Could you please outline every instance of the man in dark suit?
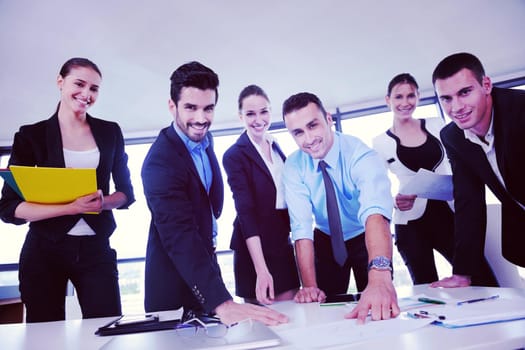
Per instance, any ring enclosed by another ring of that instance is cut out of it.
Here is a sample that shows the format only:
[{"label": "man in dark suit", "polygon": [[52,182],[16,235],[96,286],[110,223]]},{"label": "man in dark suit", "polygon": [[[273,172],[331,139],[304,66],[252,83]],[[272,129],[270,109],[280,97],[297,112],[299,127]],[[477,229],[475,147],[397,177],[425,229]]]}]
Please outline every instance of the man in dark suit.
[{"label": "man in dark suit", "polygon": [[468,286],[476,280],[478,284],[497,285],[497,282],[485,261],[484,253],[486,222],[485,184],[501,202],[502,216],[502,253],[504,258],[516,265],[525,266],[525,255],[523,251],[525,244],[525,186],[521,172],[525,155],[525,92],[517,90],[493,88],[490,78],[485,75],[484,69],[478,58],[468,53],[458,53],[447,57],[440,62],[433,72],[433,83],[442,108],[453,121],[442,130],[441,137],[452,165],[454,189],[456,230],[456,249],[453,266],[453,276],[434,282],[431,286],[452,287]]},{"label": "man in dark suit", "polygon": [[276,324],[288,321],[286,316],[269,309],[253,305],[234,303],[222,280],[214,249],[213,241],[217,231],[216,220],[221,213],[223,202],[223,183],[218,163],[213,150],[212,137],[208,131],[213,119],[217,97],[218,77],[212,70],[197,62],[190,62],[179,67],[171,76],[171,98],[168,103],[169,109],[174,118],[174,123],[161,131],[145,158],[142,169],[142,178],[146,200],[152,216],[146,254],[145,281],[145,308],[147,312],[183,308],[185,312],[200,313],[216,313],[223,323],[229,324],[250,318],[269,324]]}]

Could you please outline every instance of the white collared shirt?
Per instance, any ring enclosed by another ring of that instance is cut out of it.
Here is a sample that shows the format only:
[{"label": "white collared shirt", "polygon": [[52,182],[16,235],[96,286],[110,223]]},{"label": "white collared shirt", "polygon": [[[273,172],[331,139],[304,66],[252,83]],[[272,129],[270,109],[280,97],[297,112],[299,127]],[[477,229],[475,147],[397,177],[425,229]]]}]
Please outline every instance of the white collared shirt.
[{"label": "white collared shirt", "polygon": [[487,133],[484,137],[485,142],[480,139],[480,137],[468,129],[464,130],[465,138],[474,143],[478,145],[482,148],[486,155],[489,163],[492,169],[503,186],[506,188],[505,184],[500,171],[497,164],[496,155],[494,145],[493,122],[493,115],[492,113],[490,125]]},{"label": "white collared shirt", "polygon": [[[494,113],[492,110],[491,121],[487,133],[484,137],[485,142],[482,141],[479,136],[474,133],[468,129],[464,130],[465,138],[473,143],[478,145],[482,148],[486,155],[489,163],[496,176],[506,190],[506,186],[504,180],[498,166],[494,144],[493,121],[494,123]],[[525,206],[515,200],[514,201],[525,210]]]},{"label": "white collared shirt", "polygon": [[284,166],[284,162],[279,154],[273,147],[273,143],[275,142],[275,138],[271,134],[266,134],[264,141],[269,143],[270,146],[271,156],[272,159],[267,159],[261,147],[252,139],[248,133],[247,134],[248,138],[255,148],[261,157],[269,171],[272,177],[276,190],[276,198],[275,209],[285,209],[287,208],[284,195],[284,187],[282,178],[282,174]]}]

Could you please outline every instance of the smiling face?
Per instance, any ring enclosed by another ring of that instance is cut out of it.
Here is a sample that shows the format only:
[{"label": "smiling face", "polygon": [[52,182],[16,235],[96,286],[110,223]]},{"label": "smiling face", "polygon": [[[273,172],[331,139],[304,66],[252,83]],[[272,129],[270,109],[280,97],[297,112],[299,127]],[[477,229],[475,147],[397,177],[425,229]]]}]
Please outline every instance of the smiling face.
[{"label": "smiling face", "polygon": [[411,118],[413,113],[418,105],[419,99],[419,93],[416,87],[409,83],[404,82],[395,85],[392,89],[390,95],[386,97],[386,102],[392,111],[395,119],[404,120]]},{"label": "smiling face", "polygon": [[327,114],[325,119],[322,112],[316,104],[311,102],[305,107],[288,113],[283,117],[287,128],[290,133],[301,150],[308,154],[315,159],[323,159],[332,147],[334,139],[334,134],[331,128],[332,120],[330,114]]},{"label": "smiling face", "polygon": [[260,95],[250,95],[242,100],[242,108],[239,115],[240,119],[242,120],[249,135],[252,139],[258,142],[262,140],[270,125],[271,114],[270,113],[270,106],[268,100],[264,97]]},{"label": "smiling face", "polygon": [[215,104],[216,100],[216,95],[215,91],[211,89],[203,90],[193,87],[182,87],[179,100],[176,105],[173,100],[169,99],[169,108],[179,129],[190,139],[195,142],[199,142],[203,140],[213,121]]},{"label": "smiling face", "polygon": [[446,113],[455,123],[460,129],[468,129],[477,135],[481,136],[485,136],[490,125],[492,106],[492,99],[490,94],[492,89],[492,85],[490,79],[486,76],[482,78],[481,85],[471,70],[465,68],[450,77],[445,79],[437,79],[434,84],[441,106]]},{"label": "smiling face", "polygon": [[61,92],[60,108],[72,111],[76,115],[82,115],[86,113],[88,108],[95,103],[96,99],[97,99],[102,78],[95,70],[87,67],[73,67],[67,76],[63,77],[60,74],[57,79],[57,84]]}]

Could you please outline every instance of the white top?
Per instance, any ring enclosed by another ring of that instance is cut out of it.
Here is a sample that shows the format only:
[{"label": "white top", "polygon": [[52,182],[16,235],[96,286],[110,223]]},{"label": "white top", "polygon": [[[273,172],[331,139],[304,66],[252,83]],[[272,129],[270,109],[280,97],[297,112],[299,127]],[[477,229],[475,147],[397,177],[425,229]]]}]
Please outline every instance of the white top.
[{"label": "white top", "polygon": [[[93,149],[85,151],[76,151],[70,150],[63,148],[65,166],[69,168],[96,168],[99,163],[100,153],[97,147]],[[96,234],[86,222],[82,217],[71,229],[67,234],[74,236],[91,236]]]},{"label": "white top", "polygon": [[[397,176],[401,188],[410,181],[412,180],[416,173],[404,165],[398,158],[396,150],[397,146],[394,139],[384,132],[373,138],[373,147],[382,157],[385,165],[391,172]],[[412,209],[404,211],[395,208],[393,220],[394,224],[406,224],[411,220],[415,220],[421,217],[425,211],[427,202],[427,198],[417,197],[414,202]],[[440,131],[444,125],[444,121],[440,118],[433,117],[425,119],[425,127],[428,132],[440,140]],[[439,165],[434,171],[437,174],[449,175],[452,173],[448,159],[445,155]],[[451,209],[454,210],[453,201],[448,202]],[[442,151],[445,152],[444,146]]]},{"label": "white top", "polygon": [[286,209],[287,207],[284,196],[284,187],[282,178],[282,174],[284,167],[284,162],[278,152],[273,148],[273,144],[275,140],[272,135],[267,134],[265,141],[270,144],[271,160],[267,159],[261,147],[252,139],[248,133],[247,134],[248,138],[258,152],[268,169],[272,177],[276,190],[276,200],[275,209]]},{"label": "white top", "polygon": [[[484,138],[487,143],[483,142],[478,136],[468,129],[464,130],[465,138],[473,143],[478,145],[482,148],[486,155],[489,163],[496,176],[504,188],[506,189],[506,185],[503,178],[498,166],[497,163],[496,153],[494,145],[493,120],[493,116],[487,133]],[[523,209],[525,209],[525,206],[519,202],[515,200],[516,203]]]}]

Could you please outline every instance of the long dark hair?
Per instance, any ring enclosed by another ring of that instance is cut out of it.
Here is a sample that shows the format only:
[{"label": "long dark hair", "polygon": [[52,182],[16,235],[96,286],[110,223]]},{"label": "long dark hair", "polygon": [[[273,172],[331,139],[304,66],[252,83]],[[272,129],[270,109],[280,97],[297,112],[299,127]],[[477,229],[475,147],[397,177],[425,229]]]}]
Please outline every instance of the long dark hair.
[{"label": "long dark hair", "polygon": [[269,99],[267,95],[264,91],[263,89],[256,85],[252,84],[244,88],[240,93],[238,100],[238,104],[239,112],[242,110],[243,100],[248,97],[253,95],[257,96],[261,96],[266,99],[269,103]]},{"label": "long dark hair", "polygon": [[406,83],[410,85],[413,85],[418,91],[419,87],[414,77],[408,73],[402,73],[397,75],[393,78],[392,79],[388,85],[387,92],[387,96],[390,96],[392,91],[393,87],[401,83]]},{"label": "long dark hair", "polygon": [[[72,69],[80,67],[89,68],[95,71],[102,79],[102,75],[100,70],[96,64],[90,60],[86,58],[78,57],[74,57],[66,61],[62,66],[58,74],[63,78],[67,77],[70,73]],[[58,112],[60,105],[59,101],[56,108],[56,112]]]},{"label": "long dark hair", "polygon": [[61,68],[59,74],[64,78],[68,76],[73,68],[82,67],[93,69],[96,73],[97,72],[100,77],[102,77],[102,76],[101,72],[96,64],[87,58],[75,57],[66,61]]}]

